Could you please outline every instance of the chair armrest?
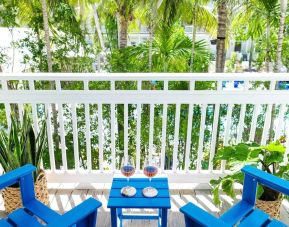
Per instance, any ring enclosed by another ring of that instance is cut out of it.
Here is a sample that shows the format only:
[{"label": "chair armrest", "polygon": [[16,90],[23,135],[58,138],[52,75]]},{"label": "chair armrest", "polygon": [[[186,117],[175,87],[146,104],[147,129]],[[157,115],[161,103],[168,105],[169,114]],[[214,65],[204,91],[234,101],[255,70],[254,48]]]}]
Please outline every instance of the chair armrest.
[{"label": "chair armrest", "polygon": [[219,227],[217,226],[223,227],[230,226],[218,218],[208,213],[202,209],[192,203],[189,203],[184,206],[180,208],[180,211],[188,218],[192,220],[194,224],[197,224],[202,226],[206,226]]},{"label": "chair armrest", "polygon": [[66,213],[62,215],[57,219],[47,225],[47,227],[66,227],[71,226],[77,223],[92,214],[96,212],[98,208],[102,205],[101,202],[98,201],[92,198],[89,198],[83,202]]},{"label": "chair armrest", "polygon": [[258,183],[259,183],[284,194],[289,195],[289,181],[287,181],[285,180],[268,173],[260,170],[254,167],[248,165],[242,168],[242,172],[256,179]]},{"label": "chair armrest", "polygon": [[26,165],[21,167],[4,174],[1,176],[0,177],[0,189],[2,189],[6,187],[10,186],[18,182],[19,182],[20,178],[21,178],[28,175],[32,174],[32,172],[36,170],[36,169],[37,168],[30,164],[28,164]]}]

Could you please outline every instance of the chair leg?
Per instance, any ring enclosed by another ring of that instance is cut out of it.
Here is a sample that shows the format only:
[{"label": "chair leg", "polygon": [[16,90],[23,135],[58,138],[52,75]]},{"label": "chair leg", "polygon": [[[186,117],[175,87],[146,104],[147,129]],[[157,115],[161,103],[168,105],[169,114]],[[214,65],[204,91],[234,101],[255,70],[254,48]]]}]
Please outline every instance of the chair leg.
[{"label": "chair leg", "polygon": [[203,226],[199,224],[194,222],[194,221],[186,216],[185,217],[185,226],[188,227],[201,227]]},{"label": "chair leg", "polygon": [[95,227],[96,225],[97,211],[89,215],[85,218],[77,223],[76,226],[77,227]]}]

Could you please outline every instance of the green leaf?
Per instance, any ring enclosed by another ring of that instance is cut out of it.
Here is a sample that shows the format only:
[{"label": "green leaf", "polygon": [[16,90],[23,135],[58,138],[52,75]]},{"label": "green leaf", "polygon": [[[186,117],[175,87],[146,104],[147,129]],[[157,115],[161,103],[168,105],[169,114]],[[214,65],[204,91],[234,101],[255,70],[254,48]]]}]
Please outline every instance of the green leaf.
[{"label": "green leaf", "polygon": [[221,184],[221,187],[224,192],[228,195],[233,198],[237,197],[236,196],[234,189],[234,180],[231,178],[224,178],[224,179]]}]

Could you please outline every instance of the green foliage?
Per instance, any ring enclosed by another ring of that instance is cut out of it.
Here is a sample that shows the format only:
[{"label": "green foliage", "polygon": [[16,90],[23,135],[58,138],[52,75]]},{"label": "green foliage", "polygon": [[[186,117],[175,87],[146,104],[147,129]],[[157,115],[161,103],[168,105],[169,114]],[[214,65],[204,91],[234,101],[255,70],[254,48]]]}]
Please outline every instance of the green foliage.
[{"label": "green foliage", "polygon": [[[189,72],[189,62],[191,54],[192,42],[185,34],[184,29],[179,24],[175,24],[172,26],[163,26],[158,30],[157,30],[153,40],[152,49],[152,72]],[[109,57],[109,71],[114,72],[148,72],[149,48],[149,42],[147,42],[134,47],[128,47],[123,50],[115,50]],[[211,60],[211,55],[208,49],[205,41],[202,40],[195,43],[195,50],[194,65],[193,67],[195,72],[204,72],[208,70],[208,67]]]},{"label": "green foliage", "polygon": [[42,126],[38,134],[35,133],[32,125],[32,121],[25,110],[23,117],[20,122],[15,115],[11,115],[11,122],[10,131],[8,132],[4,129],[0,129],[0,162],[5,172],[13,170],[26,164],[31,164],[37,167],[39,171],[41,161],[45,150],[46,150],[47,145],[46,122],[44,121],[42,122]]},{"label": "green foliage", "polygon": [[[231,170],[232,174],[222,177],[217,180],[211,180],[210,183],[212,187],[213,199],[215,204],[220,205],[221,201],[219,197],[220,189],[228,195],[235,199],[234,187],[234,183],[243,184],[243,174],[240,170],[244,165],[248,165],[257,166],[261,165],[263,170],[271,174],[275,175],[279,177],[284,177],[288,176],[289,172],[289,165],[280,164],[284,161],[283,160],[285,151],[285,146],[279,141],[269,143],[265,146],[260,146],[259,144],[250,142],[251,143],[240,143],[236,145],[228,146],[223,147],[219,149],[215,157],[214,161],[218,163],[222,160],[226,160],[227,164],[227,168]],[[266,198],[279,198],[279,194],[276,196],[271,194],[275,194],[276,192],[269,191],[264,187],[259,185],[258,190],[257,197],[266,200]]]},{"label": "green foliage", "polygon": [[237,56],[236,52],[233,52],[231,58],[232,59],[227,60],[226,64],[227,72],[231,73],[234,72],[235,68],[236,60],[237,60]]}]

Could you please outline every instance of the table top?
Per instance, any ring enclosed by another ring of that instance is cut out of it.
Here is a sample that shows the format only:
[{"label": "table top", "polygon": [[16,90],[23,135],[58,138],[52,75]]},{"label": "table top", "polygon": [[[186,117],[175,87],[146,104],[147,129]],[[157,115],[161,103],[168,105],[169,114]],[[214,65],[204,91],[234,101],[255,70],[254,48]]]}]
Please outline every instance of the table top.
[{"label": "table top", "polygon": [[[108,202],[108,208],[168,208],[168,210],[171,206],[170,201],[170,195],[168,187],[168,178],[153,178],[150,184],[148,178],[131,178],[129,181],[129,185],[126,178],[114,178],[113,180]],[[154,198],[150,198],[144,197],[142,193],[142,189],[149,186],[155,187],[158,191],[158,195]],[[121,194],[121,188],[127,186],[127,185],[135,187],[137,191],[135,197],[126,197]]]}]

